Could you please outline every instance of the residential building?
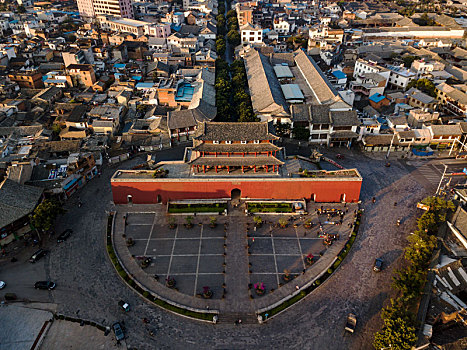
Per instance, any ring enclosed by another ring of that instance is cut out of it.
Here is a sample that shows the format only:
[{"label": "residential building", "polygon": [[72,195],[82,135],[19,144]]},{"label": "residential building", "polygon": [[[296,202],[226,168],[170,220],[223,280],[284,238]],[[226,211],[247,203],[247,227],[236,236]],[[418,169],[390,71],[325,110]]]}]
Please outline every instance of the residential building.
[{"label": "residential building", "polygon": [[240,27],[241,41],[242,45],[245,44],[259,44],[263,42],[263,32],[262,28],[258,26],[254,26],[248,23],[246,23]]},{"label": "residential building", "polygon": [[25,72],[15,72],[8,74],[9,80],[18,84],[20,88],[39,89],[45,87],[42,78],[42,74],[36,71],[27,71]]},{"label": "residential building", "polygon": [[442,83],[436,86],[437,99],[438,99],[441,109],[449,113],[459,116],[467,116],[467,94],[464,92],[452,86],[445,83]]},{"label": "residential building", "polygon": [[94,70],[91,65],[83,64],[72,64],[67,66],[66,70],[68,74],[71,78],[73,86],[81,86],[92,87],[96,82],[96,78]]},{"label": "residential building", "polygon": [[77,0],[78,8],[81,15],[86,18],[90,19],[95,16],[102,15],[109,15],[132,19],[134,16],[133,8],[131,0]]}]

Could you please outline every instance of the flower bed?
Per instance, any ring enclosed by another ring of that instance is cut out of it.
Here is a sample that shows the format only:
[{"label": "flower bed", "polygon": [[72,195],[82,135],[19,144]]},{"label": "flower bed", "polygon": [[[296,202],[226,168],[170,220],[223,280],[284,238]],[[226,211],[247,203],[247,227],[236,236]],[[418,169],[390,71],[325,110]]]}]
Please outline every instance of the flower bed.
[{"label": "flower bed", "polygon": [[251,202],[247,203],[247,208],[249,212],[254,213],[278,212],[281,213],[290,213],[294,210],[293,209],[292,203],[267,202]]},{"label": "flower bed", "polygon": [[169,204],[168,208],[168,212],[171,213],[215,213],[213,212],[222,213],[227,207],[227,203],[217,203],[213,204],[211,203],[209,204]]},{"label": "flower bed", "polygon": [[[293,297],[285,301],[281,304],[269,310],[260,313],[259,315],[261,315],[263,320],[265,320],[279,313],[289,307],[303,298],[310,293],[325,281],[329,277],[330,277],[340,264],[347,255],[355,240],[360,224],[361,213],[359,210],[357,216],[352,234],[346,244],[337,256],[337,259],[331,268],[328,269],[320,278],[316,280],[308,287]],[[268,315],[266,318],[266,314]]]}]

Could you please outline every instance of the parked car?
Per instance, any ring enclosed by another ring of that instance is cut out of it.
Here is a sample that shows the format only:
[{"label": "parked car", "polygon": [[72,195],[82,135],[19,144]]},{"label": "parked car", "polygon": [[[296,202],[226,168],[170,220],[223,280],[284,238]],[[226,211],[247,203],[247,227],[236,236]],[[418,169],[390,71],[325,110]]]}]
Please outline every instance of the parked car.
[{"label": "parked car", "polygon": [[6,284],[4,281],[0,281],[0,290],[4,288],[5,288]]},{"label": "parked car", "polygon": [[4,295],[5,300],[17,300],[17,295],[14,293],[5,293],[5,297]]},{"label": "parked car", "polygon": [[383,266],[383,260],[379,258],[377,258],[376,260],[375,258],[375,263],[373,269],[376,272],[380,272],[382,270]]},{"label": "parked car", "polygon": [[347,332],[354,333],[356,326],[357,322],[356,315],[352,313],[349,313],[348,317],[346,322],[345,329]]},{"label": "parked car", "polygon": [[29,260],[30,263],[34,263],[41,259],[43,257],[47,255],[49,251],[43,249],[39,249],[33,254]]},{"label": "parked car", "polygon": [[126,302],[122,300],[121,299],[118,303],[118,304],[122,310],[126,311],[126,312],[130,311],[130,305]]},{"label": "parked car", "polygon": [[60,234],[57,238],[57,243],[59,243],[63,242],[68,239],[73,232],[71,229],[66,229],[65,231]]},{"label": "parked car", "polygon": [[50,281],[37,281],[34,286],[35,289],[39,289],[50,290],[54,289],[56,286],[56,284],[54,282]]},{"label": "parked car", "polygon": [[112,328],[113,330],[117,341],[123,340],[125,337],[125,335],[122,327],[120,323],[119,322],[115,322],[112,326]]}]

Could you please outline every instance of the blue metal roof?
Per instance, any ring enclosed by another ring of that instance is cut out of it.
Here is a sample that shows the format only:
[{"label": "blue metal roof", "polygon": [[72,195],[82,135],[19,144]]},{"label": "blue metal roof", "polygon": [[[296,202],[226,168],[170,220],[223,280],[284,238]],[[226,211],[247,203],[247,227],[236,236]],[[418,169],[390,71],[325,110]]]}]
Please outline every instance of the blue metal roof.
[{"label": "blue metal roof", "polygon": [[114,68],[121,69],[125,68],[126,66],[126,64],[122,63],[116,63],[115,65],[114,63]]},{"label": "blue metal roof", "polygon": [[136,88],[140,88],[142,89],[146,88],[150,88],[154,87],[154,83],[145,83],[144,82],[136,84]]},{"label": "blue metal roof", "polygon": [[383,100],[384,98],[385,100],[385,96],[382,95],[378,93],[375,93],[375,94],[369,97],[369,100],[374,102],[377,103]]},{"label": "blue metal roof", "polygon": [[331,73],[338,79],[343,79],[347,78],[347,75],[343,72],[340,70],[336,70]]}]

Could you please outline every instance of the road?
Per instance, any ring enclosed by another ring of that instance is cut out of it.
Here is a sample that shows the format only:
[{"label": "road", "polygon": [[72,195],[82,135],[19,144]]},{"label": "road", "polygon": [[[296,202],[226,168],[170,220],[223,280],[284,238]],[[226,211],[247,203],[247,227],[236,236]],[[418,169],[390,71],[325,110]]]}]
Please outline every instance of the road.
[{"label": "road", "polygon": [[[83,317],[107,324],[124,319],[128,334],[127,345],[141,349],[162,349],[233,348],[240,349],[258,347],[302,349],[371,349],[373,334],[381,324],[379,313],[391,294],[390,284],[393,269],[401,265],[401,257],[407,234],[415,228],[415,216],[420,214],[415,207],[415,203],[433,191],[434,178],[430,180],[422,170],[426,165],[438,167],[440,160],[423,161],[391,159],[391,168],[384,167],[383,156],[340,150],[345,157],[340,163],[347,167],[357,167],[364,178],[361,197],[365,211],[360,234],[350,254],[332,277],[299,304],[263,325],[207,325],[181,318],[146,303],[121,282],[106,257],[104,238],[106,218],[106,211],[112,209],[110,185],[109,181],[116,168],[104,168],[102,176],[93,180],[78,193],[84,204],[81,208],[76,207],[77,198],[72,198],[66,205],[67,212],[57,222],[57,233],[69,227],[74,231],[73,236],[63,244],[50,243],[51,254],[37,264],[29,264],[24,257],[15,263],[8,263],[1,267],[0,278],[9,284],[3,292],[14,292],[20,297],[57,304],[59,312]],[[346,316],[351,311],[359,317],[355,335],[343,337],[343,332]],[[48,277],[58,284],[55,291],[37,291],[33,289],[34,281]],[[159,153],[159,160],[182,159],[183,147]],[[151,327],[159,328],[155,339],[149,336],[141,320],[144,316],[151,320]],[[380,273],[373,273],[372,268],[375,257],[382,257],[387,267]],[[131,304],[133,310],[126,314],[119,310],[116,302],[122,298]],[[125,163],[121,168],[130,168],[142,160],[134,159]],[[402,219],[401,228],[395,225],[396,218]],[[294,154],[294,145],[289,145],[288,154]],[[326,152],[331,158],[335,151],[331,150]],[[310,151],[301,149],[297,151],[304,154]],[[372,197],[376,197],[376,204],[371,203]]]}]

